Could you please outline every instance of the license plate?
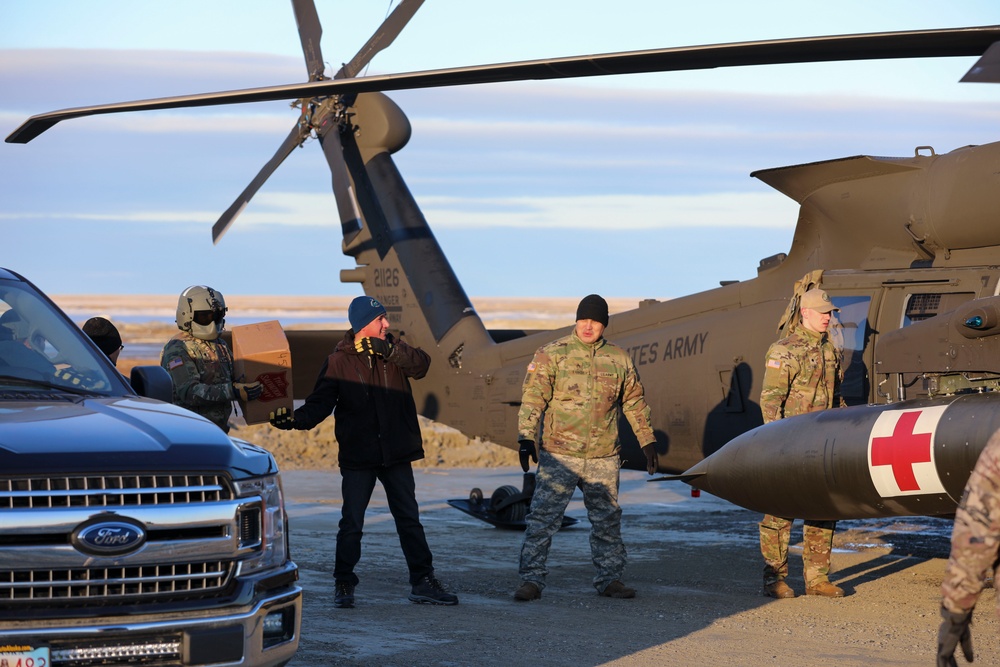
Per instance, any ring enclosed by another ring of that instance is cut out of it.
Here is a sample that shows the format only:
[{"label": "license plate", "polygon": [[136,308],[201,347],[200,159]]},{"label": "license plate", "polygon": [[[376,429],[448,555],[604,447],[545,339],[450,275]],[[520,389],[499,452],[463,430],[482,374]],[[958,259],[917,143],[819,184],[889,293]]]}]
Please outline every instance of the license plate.
[{"label": "license plate", "polygon": [[0,646],[0,667],[50,667],[50,652],[48,647],[33,648],[28,646]]}]

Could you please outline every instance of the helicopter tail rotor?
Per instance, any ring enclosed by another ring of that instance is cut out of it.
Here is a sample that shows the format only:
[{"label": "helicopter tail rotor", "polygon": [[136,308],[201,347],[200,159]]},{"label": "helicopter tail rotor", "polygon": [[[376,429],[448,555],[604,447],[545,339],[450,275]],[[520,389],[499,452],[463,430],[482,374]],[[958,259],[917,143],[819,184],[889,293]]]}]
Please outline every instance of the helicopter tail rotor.
[{"label": "helicopter tail rotor", "polygon": [[[357,151],[345,151],[341,133],[353,132],[345,110],[354,103],[355,94],[300,100],[303,113],[299,123],[290,133],[276,153],[212,227],[213,243],[217,243],[267,179],[296,147],[302,145],[313,130],[319,138],[332,175],[332,187],[337,203],[339,216],[344,237],[348,238],[361,229],[361,216],[358,210],[359,202],[367,218],[380,219],[382,215],[375,197],[363,197],[359,201],[351,180],[363,194],[370,190],[363,163]],[[355,56],[337,72],[334,78],[342,79],[355,77],[376,54],[391,44],[425,0],[402,0]],[[324,80],[325,63],[320,46],[322,31],[314,0],[291,0],[310,81]]]},{"label": "helicopter tail rotor", "polygon": [[313,0],[292,0],[293,9],[309,76],[310,81],[320,80],[324,78],[325,62],[322,55],[320,44],[322,31],[315,5]]},{"label": "helicopter tail rotor", "polygon": [[[390,45],[395,39],[420,7],[425,0],[403,0],[384,21],[372,36],[353,58],[338,71],[334,78],[351,78],[357,76],[376,54]],[[307,0],[296,0],[301,3]]]}]

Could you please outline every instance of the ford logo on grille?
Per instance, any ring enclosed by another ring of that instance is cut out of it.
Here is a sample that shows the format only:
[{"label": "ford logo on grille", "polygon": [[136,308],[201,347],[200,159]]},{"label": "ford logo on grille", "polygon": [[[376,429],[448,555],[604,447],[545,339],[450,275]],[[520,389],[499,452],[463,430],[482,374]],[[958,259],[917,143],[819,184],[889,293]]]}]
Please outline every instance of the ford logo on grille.
[{"label": "ford logo on grille", "polygon": [[73,533],[71,539],[75,548],[83,553],[99,556],[121,555],[137,550],[145,543],[147,536],[145,529],[139,522],[124,518],[116,517],[114,518],[97,518],[80,525]]}]

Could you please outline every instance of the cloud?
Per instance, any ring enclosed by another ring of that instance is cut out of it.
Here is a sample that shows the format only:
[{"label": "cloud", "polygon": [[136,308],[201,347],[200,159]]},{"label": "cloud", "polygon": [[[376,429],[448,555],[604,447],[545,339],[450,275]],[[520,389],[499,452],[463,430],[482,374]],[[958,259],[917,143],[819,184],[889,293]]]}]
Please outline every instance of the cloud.
[{"label": "cloud", "polygon": [[798,205],[778,193],[715,193],[703,195],[596,196],[489,199],[476,199],[448,197],[428,197],[422,201],[424,214],[435,228],[526,228],[614,230],[638,230],[717,227],[793,229]]},{"label": "cloud", "polygon": [[[481,198],[429,197],[418,202],[432,227],[437,229],[540,228],[550,229],[635,230],[715,227],[730,228],[792,229],[798,205],[778,193],[722,193],[709,195],[673,196],[628,196]],[[278,193],[260,194],[236,221],[239,226],[286,226],[303,227],[336,225],[336,212],[333,194]],[[157,211],[139,210],[119,212],[0,214],[0,220],[52,220],[116,222],[149,225],[172,224],[213,224],[220,214],[212,212],[165,209]]]}]

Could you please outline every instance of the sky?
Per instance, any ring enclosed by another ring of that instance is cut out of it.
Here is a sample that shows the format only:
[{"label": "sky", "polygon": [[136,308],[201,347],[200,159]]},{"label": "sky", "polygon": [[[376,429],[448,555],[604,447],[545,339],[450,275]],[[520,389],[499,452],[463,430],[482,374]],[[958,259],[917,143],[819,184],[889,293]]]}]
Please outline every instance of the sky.
[{"label": "sky", "polygon": [[[858,155],[909,156],[917,146],[933,146],[938,153],[998,139],[1000,86],[958,83],[975,57],[754,67],[543,82],[508,83],[389,93],[410,118],[414,135],[394,159],[469,296],[575,296],[595,292],[614,297],[670,298],[717,287],[720,281],[752,279],[760,259],[790,249],[797,204],[749,175],[755,170]],[[52,294],[176,294],[191,284],[209,284],[227,294],[356,295],[359,286],[339,283],[339,272],[354,265],[343,253],[329,173],[317,142],[307,142],[280,166],[218,245],[212,245],[210,227],[278,148],[298,116],[286,101],[204,109],[108,115],[62,122],[27,145],[0,144],[0,266],[18,271]],[[0,133],[5,137],[32,114],[77,106],[299,82],[307,78],[290,2],[277,0],[175,0],[165,3],[107,0],[5,0],[0,32]],[[371,61],[369,75],[566,56],[778,38],[1000,24],[1000,5],[993,0],[840,0],[804,9],[801,2],[623,0],[613,4],[588,0],[507,0],[501,3],[428,0],[394,43]],[[354,55],[394,5],[388,0],[316,0],[328,76]]]}]

